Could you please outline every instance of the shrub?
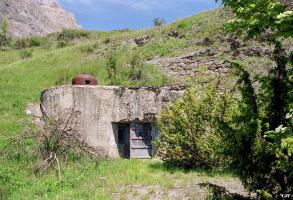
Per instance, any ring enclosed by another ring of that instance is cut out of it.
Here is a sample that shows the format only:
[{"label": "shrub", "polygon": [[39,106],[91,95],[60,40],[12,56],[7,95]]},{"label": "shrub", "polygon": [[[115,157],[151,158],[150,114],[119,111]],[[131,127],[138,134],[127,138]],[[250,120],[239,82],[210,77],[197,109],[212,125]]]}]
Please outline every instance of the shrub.
[{"label": "shrub", "polygon": [[108,76],[109,80],[110,78],[111,84],[116,84],[117,82],[117,57],[115,53],[110,53],[109,57],[108,55],[106,66]]},{"label": "shrub", "polygon": [[68,42],[64,40],[61,40],[57,42],[57,48],[63,48],[67,46],[68,46],[69,42]]},{"label": "shrub", "polygon": [[98,161],[101,159],[106,159],[107,155],[103,149],[96,149],[91,147],[87,144],[86,139],[82,134],[82,130],[81,130],[77,121],[79,116],[79,112],[71,110],[63,110],[61,114],[61,112],[55,116],[49,118],[46,114],[43,119],[44,125],[39,133],[35,136],[36,138],[38,150],[38,155],[40,159],[36,166],[36,172],[43,172],[47,170],[52,167],[58,170],[60,181],[61,179],[61,167],[60,162],[65,159],[68,159],[69,157],[74,158],[89,157]]},{"label": "shrub", "polygon": [[62,31],[63,32],[58,33],[57,38],[57,40],[66,41],[71,41],[71,40],[83,38],[83,37],[88,38],[90,34],[89,32],[82,30],[72,30],[66,29]]},{"label": "shrub", "polygon": [[283,199],[285,194],[293,194],[293,109],[287,114],[288,124],[287,128],[281,125],[274,130],[266,132],[264,136],[264,142],[259,145],[260,146],[258,150],[255,155],[256,159],[261,160],[262,164],[267,167],[262,167],[260,164],[256,163],[256,166],[259,167],[262,173],[265,172],[266,176],[262,177],[259,173],[254,176],[254,181],[264,181],[255,185],[259,188],[257,191],[262,196],[266,195],[271,199]]},{"label": "shrub", "polygon": [[38,47],[42,45],[44,45],[45,41],[46,43],[47,38],[45,37],[35,36],[37,37],[32,37],[28,39],[28,46],[31,47]]},{"label": "shrub", "polygon": [[[252,84],[250,75],[243,67],[235,63],[233,64],[239,77],[236,87],[241,94],[241,98],[235,98],[237,104],[232,105],[226,101],[222,102],[220,114],[217,118],[216,128],[221,137],[223,149],[222,153],[231,159],[230,166],[240,178],[248,190],[256,192],[264,199],[282,199],[282,195],[293,193],[293,178],[292,174],[293,158],[292,150],[293,145],[292,122],[286,122],[286,128],[280,125],[276,130],[267,132],[269,125],[268,123],[273,114],[269,112],[265,112],[268,103],[266,98],[262,96],[273,95],[264,93],[256,94]],[[287,119],[292,118],[291,114],[287,114]],[[263,85],[263,87],[268,87]]]},{"label": "shrub", "polygon": [[27,38],[23,38],[15,40],[13,46],[14,44],[14,48],[19,49],[24,49],[29,47],[29,42]]},{"label": "shrub", "polygon": [[33,54],[32,50],[24,50],[26,49],[20,51],[20,55],[22,59],[27,59],[32,57],[33,55]]},{"label": "shrub", "polygon": [[[68,160],[79,160],[82,158],[89,158],[97,162],[103,159],[107,159],[107,155],[103,149],[99,149],[93,148],[88,145],[77,120],[80,112],[71,110],[63,110],[53,116],[48,116],[42,106],[41,107],[44,117],[41,118],[40,129],[34,129],[30,127],[18,136],[8,138],[7,145],[0,149],[0,153],[1,157],[8,159],[15,157],[15,152],[17,148],[18,157],[25,157],[25,161],[28,157],[31,161],[35,162],[34,167],[34,172],[41,175],[51,169],[58,171],[59,180],[61,181],[62,162],[66,162]],[[13,189],[17,187],[19,172],[15,172],[11,170],[1,169],[0,167],[0,198],[1,196],[1,192],[5,195],[9,194]],[[27,148],[29,143],[30,148]]]},{"label": "shrub", "polygon": [[23,49],[33,47],[38,47],[45,44],[47,40],[47,38],[45,37],[36,36],[34,37],[26,38],[22,38],[15,40],[13,45],[15,49]]},{"label": "shrub", "polygon": [[4,46],[9,44],[11,40],[9,36],[9,28],[7,19],[4,19],[1,24],[0,29],[0,47]]},{"label": "shrub", "polygon": [[129,64],[130,65],[129,78],[132,80],[141,80],[143,77],[143,69],[144,65],[142,57],[139,53],[135,53],[130,57]]},{"label": "shrub", "polygon": [[166,162],[180,167],[189,168],[204,166],[211,166],[219,164],[218,149],[219,139],[215,133],[215,129],[213,127],[212,120],[217,102],[220,100],[217,91],[217,83],[212,83],[200,90],[193,89],[189,89],[182,98],[178,100],[171,106],[164,108],[158,120],[159,128],[160,126],[161,136],[160,140],[156,142],[159,148],[159,156]]},{"label": "shrub", "polygon": [[221,110],[218,117],[217,124],[217,130],[222,137],[223,149],[223,154],[231,157],[232,159],[231,165],[233,169],[238,169],[240,174],[240,178],[245,178],[253,169],[253,164],[251,163],[251,159],[254,153],[254,149],[256,142],[256,138],[260,128],[259,113],[256,96],[250,78],[249,73],[241,67],[237,65],[237,74],[239,74],[240,78],[237,83],[236,87],[241,92],[242,98],[234,100],[238,103],[236,104],[229,104],[231,102],[223,101],[221,105]]}]

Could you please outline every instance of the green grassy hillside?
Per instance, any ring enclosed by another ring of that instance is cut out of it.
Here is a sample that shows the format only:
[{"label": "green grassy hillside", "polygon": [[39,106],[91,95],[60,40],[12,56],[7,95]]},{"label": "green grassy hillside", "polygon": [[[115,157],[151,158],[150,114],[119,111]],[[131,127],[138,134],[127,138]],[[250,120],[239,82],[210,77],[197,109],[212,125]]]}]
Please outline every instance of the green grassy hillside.
[{"label": "green grassy hillside", "polygon": [[[28,103],[38,103],[41,89],[57,85],[70,84],[73,75],[80,73],[89,73],[96,76],[99,84],[108,85],[112,84],[128,86],[157,86],[169,84],[182,84],[183,80],[171,77],[156,66],[145,64],[145,61],[158,57],[171,57],[183,55],[192,51],[200,51],[210,47],[219,52],[218,59],[223,60],[231,57],[231,52],[225,52],[229,45],[224,39],[223,24],[228,18],[228,14],[221,10],[204,12],[186,19],[177,21],[172,24],[162,27],[144,30],[123,30],[108,32],[67,31],[46,36],[14,41],[12,46],[3,48],[0,54],[0,150],[8,144],[8,138],[18,135],[31,125],[31,119],[24,113]],[[118,198],[123,199],[127,198],[129,188],[132,188],[130,195],[141,194],[141,190],[132,189],[136,187],[148,188],[140,198],[149,199],[158,189],[165,193],[173,188],[175,192],[184,186],[186,192],[191,191],[188,186],[194,186],[194,179],[209,179],[209,175],[204,175],[200,172],[191,172],[188,176],[182,171],[170,171],[160,169],[162,164],[155,161],[125,161],[121,160],[104,162],[97,166],[92,161],[85,159],[69,161],[63,164],[63,178],[60,183],[54,171],[41,176],[34,174],[33,169],[36,157],[18,153],[15,145],[15,152],[9,155],[0,155],[0,192],[7,199],[105,199]],[[109,75],[107,65],[111,56],[117,63],[116,79],[113,81]],[[255,69],[261,68],[260,64],[254,62],[257,56],[250,56],[245,62]],[[133,40],[146,37],[147,42],[138,47]],[[26,151],[30,152],[31,141],[26,141]],[[195,200],[197,194],[186,194]],[[207,38],[213,43],[205,44]],[[266,64],[271,65],[270,60],[265,60]],[[135,73],[139,73],[139,78],[135,77]]]},{"label": "green grassy hillside", "polygon": [[[19,133],[22,129],[22,123],[26,116],[24,112],[26,105],[30,102],[38,102],[41,90],[47,87],[51,87],[57,85],[70,84],[72,78],[75,74],[82,73],[90,73],[97,77],[99,84],[107,85],[111,84],[107,71],[107,57],[114,54],[117,60],[117,79],[115,84],[129,86],[158,86],[166,84],[175,84],[179,82],[174,78],[170,78],[157,67],[149,65],[143,64],[142,71],[142,78],[139,80],[132,80],[130,73],[131,64],[133,57],[144,61],[156,56],[174,56],[206,47],[195,43],[202,41],[205,37],[213,39],[222,34],[223,14],[218,11],[209,11],[197,15],[174,23],[165,27],[138,31],[126,30],[106,32],[66,31],[59,34],[52,34],[46,37],[25,39],[14,42],[14,46],[6,49],[0,52],[0,89],[1,93],[0,104],[0,130],[1,136],[15,134]],[[139,47],[133,44],[133,39],[149,36],[151,39],[146,45]],[[172,31],[176,31],[177,37],[172,37],[168,36]]]}]

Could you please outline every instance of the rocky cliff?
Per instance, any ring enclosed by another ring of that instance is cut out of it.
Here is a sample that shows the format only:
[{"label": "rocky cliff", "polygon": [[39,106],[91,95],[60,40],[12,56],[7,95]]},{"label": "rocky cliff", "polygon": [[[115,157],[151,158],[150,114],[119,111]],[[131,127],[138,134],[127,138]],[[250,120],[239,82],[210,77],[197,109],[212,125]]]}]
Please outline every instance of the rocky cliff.
[{"label": "rocky cliff", "polygon": [[78,29],[79,27],[72,13],[66,11],[62,8],[57,0],[0,0],[0,20],[6,17],[9,22],[10,33],[12,37],[23,37],[28,36],[43,35],[49,33],[61,31],[63,29]]}]

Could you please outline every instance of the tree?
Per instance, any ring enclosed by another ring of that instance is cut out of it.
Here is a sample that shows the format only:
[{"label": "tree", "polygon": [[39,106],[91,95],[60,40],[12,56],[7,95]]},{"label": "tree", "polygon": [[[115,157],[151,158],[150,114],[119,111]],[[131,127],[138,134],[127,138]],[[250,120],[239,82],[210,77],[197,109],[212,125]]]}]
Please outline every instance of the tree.
[{"label": "tree", "polygon": [[270,112],[272,116],[268,120],[271,129],[275,129],[281,124],[285,123],[285,115],[288,110],[286,101],[288,94],[287,81],[288,83],[286,66],[290,57],[287,56],[280,40],[280,38],[284,38],[293,37],[293,11],[287,10],[286,5],[274,0],[240,0],[236,1],[232,0],[222,0],[223,4],[231,8],[236,15],[236,17],[228,22],[225,27],[228,32],[235,32],[239,35],[245,35],[249,38],[257,37],[263,33],[269,33],[268,42],[275,45],[274,57],[277,67],[271,71],[272,79],[270,80],[268,92],[272,94],[269,102]]},{"label": "tree", "polygon": [[[292,38],[293,34],[293,11],[289,10],[286,5],[274,0],[222,0],[224,5],[231,8],[235,15],[235,18],[229,21],[225,26],[226,30],[248,38],[249,39],[256,38],[265,33],[267,34],[267,42],[274,45],[275,49],[273,58],[277,66],[269,72],[269,75],[261,78],[261,98],[256,94],[250,82],[251,78],[249,74],[239,65],[235,67],[241,71],[239,80],[245,84],[239,88],[242,98],[239,102],[239,107],[235,113],[228,115],[223,112],[222,120],[218,121],[218,127],[223,137],[223,143],[224,153],[231,158],[233,167],[247,188],[254,191],[258,191],[265,196],[269,196],[273,199],[282,199],[282,194],[293,193],[293,175],[292,167],[293,159],[292,151],[293,147],[292,123],[289,122],[286,114],[292,105],[292,79],[290,82],[290,78],[292,71],[292,65],[288,70],[288,63],[292,63],[292,51],[287,55],[282,43],[282,38]],[[248,101],[250,95],[252,102]],[[259,109],[254,109],[255,105]],[[261,113],[258,113],[260,108]]]},{"label": "tree", "polygon": [[271,33],[269,40],[273,41],[280,37],[292,37],[293,33],[293,29],[292,25],[293,21],[293,11],[287,10],[285,5],[277,1],[273,0],[237,0],[239,1],[231,0],[222,0],[224,5],[230,7],[235,14],[236,14],[236,18],[229,21],[226,25],[227,30],[235,32],[240,35],[244,33],[251,38],[259,35],[269,30]]},{"label": "tree", "polygon": [[166,21],[162,18],[155,18],[153,21],[154,26],[159,27],[164,25],[165,23],[166,25]]},{"label": "tree", "polygon": [[9,31],[8,20],[5,18],[2,22],[0,28],[0,47],[4,46],[5,45],[9,44],[10,40],[9,35]]}]

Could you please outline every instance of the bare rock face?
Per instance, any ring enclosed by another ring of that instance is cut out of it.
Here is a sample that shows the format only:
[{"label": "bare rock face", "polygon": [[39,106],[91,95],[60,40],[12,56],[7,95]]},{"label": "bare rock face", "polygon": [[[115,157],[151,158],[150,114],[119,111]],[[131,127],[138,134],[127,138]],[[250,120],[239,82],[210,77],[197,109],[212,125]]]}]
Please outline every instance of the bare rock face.
[{"label": "bare rock face", "polygon": [[33,36],[40,35],[44,35],[49,33],[61,31],[63,29],[79,29],[80,27],[77,23],[72,13],[66,11],[62,8],[57,0],[0,0],[0,20],[2,21],[5,17],[8,19],[10,32],[11,36],[15,38],[20,37]]}]

